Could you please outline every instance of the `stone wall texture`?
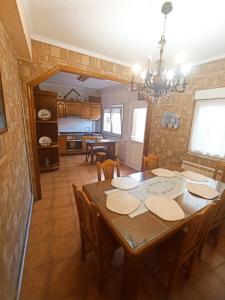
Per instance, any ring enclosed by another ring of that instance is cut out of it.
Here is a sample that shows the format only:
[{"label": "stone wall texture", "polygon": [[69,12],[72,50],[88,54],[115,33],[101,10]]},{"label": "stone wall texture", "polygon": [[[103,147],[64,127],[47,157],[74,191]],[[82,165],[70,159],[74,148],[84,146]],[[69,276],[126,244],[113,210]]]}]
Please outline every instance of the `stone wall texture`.
[{"label": "stone wall texture", "polygon": [[[194,100],[195,91],[205,89],[221,87],[225,87],[225,59],[221,59],[216,61],[194,67],[189,76],[188,82],[189,84],[185,93],[172,93],[166,102],[158,103],[153,106],[153,111],[150,137],[149,152],[153,152],[158,154],[160,159],[160,165],[176,164],[180,163],[183,159],[196,163],[208,166],[213,168],[218,167],[221,162],[220,160],[194,155],[188,152],[188,146],[191,129],[195,101]],[[181,122],[179,130],[161,129],[160,124],[163,113],[168,111],[169,112],[176,112],[181,118]]]},{"label": "stone wall texture", "polygon": [[0,66],[3,88],[8,129],[7,132],[0,134],[0,300],[11,300],[15,298],[24,242],[26,226],[28,217],[28,213],[31,201],[31,185],[29,175],[28,156],[27,156],[22,109],[22,104],[20,84],[18,69],[18,60],[6,35],[2,25],[0,22]]}]

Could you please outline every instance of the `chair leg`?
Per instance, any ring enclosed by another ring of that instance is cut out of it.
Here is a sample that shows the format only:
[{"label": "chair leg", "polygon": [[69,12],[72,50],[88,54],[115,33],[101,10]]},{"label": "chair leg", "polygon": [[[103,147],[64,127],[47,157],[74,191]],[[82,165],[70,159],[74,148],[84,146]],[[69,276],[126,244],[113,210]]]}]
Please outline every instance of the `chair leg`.
[{"label": "chair leg", "polygon": [[103,284],[103,277],[104,279],[103,275],[104,265],[103,256],[102,258],[99,254],[98,259],[98,288],[99,292],[102,292]]},{"label": "chair leg", "polygon": [[86,254],[86,250],[85,239],[83,235],[81,235],[81,253],[82,251],[81,255],[82,257],[82,261],[85,262]]},{"label": "chair leg", "polygon": [[178,267],[177,265],[173,271],[170,276],[168,286],[169,294],[170,296],[173,291],[175,287],[176,280],[179,272],[180,267],[178,264]]}]

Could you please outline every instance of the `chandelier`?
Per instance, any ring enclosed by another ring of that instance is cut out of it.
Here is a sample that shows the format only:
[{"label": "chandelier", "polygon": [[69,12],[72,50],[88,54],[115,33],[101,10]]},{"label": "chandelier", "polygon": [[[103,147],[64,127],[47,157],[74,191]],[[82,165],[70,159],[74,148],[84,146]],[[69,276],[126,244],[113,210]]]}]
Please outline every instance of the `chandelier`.
[{"label": "chandelier", "polygon": [[128,90],[138,92],[138,99],[143,100],[151,100],[153,103],[158,101],[160,99],[167,98],[170,94],[170,92],[185,92],[187,85],[187,81],[186,76],[190,69],[190,65],[188,64],[180,66],[179,65],[175,71],[169,70],[171,71],[166,70],[165,62],[163,59],[164,50],[166,42],[165,36],[166,20],[168,14],[172,11],[173,7],[171,2],[166,2],[162,5],[161,12],[165,15],[164,20],[163,33],[159,42],[160,50],[159,58],[153,65],[150,56],[148,59],[148,64],[147,71],[142,73],[142,80],[135,81],[135,75],[138,75],[141,69],[139,65],[135,65],[133,69],[133,75]]}]

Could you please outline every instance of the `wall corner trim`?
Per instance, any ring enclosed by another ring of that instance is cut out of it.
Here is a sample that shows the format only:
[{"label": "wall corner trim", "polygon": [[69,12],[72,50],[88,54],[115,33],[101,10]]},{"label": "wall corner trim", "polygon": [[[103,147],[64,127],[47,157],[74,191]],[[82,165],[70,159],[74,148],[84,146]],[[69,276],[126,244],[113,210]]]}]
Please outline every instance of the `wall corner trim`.
[{"label": "wall corner trim", "polygon": [[31,220],[33,205],[34,197],[32,194],[31,200],[28,217],[28,221],[27,222],[25,236],[23,248],[22,252],[22,256],[20,266],[19,274],[17,284],[17,289],[15,297],[15,300],[19,300],[20,299],[20,295],[22,283],[23,274],[25,262],[26,253],[27,249],[29,235]]}]

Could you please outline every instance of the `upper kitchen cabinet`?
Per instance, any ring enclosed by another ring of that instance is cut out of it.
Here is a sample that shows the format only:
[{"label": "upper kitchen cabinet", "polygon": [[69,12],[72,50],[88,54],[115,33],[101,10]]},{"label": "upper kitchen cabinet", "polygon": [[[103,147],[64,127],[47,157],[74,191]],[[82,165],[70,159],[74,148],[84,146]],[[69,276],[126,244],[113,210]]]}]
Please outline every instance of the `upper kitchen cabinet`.
[{"label": "upper kitchen cabinet", "polygon": [[97,120],[101,119],[101,104],[92,104],[92,119]]},{"label": "upper kitchen cabinet", "polygon": [[83,110],[82,109],[82,103],[77,101],[78,102],[74,101],[70,101],[72,102],[66,101],[65,104],[65,111],[66,115],[81,115]]},{"label": "upper kitchen cabinet", "polygon": [[66,115],[66,110],[65,112],[66,107],[65,106],[65,102],[61,101],[58,101],[57,104],[57,108],[58,118],[64,118]]},{"label": "upper kitchen cabinet", "polygon": [[82,118],[87,119],[92,119],[92,103],[82,103]]}]

